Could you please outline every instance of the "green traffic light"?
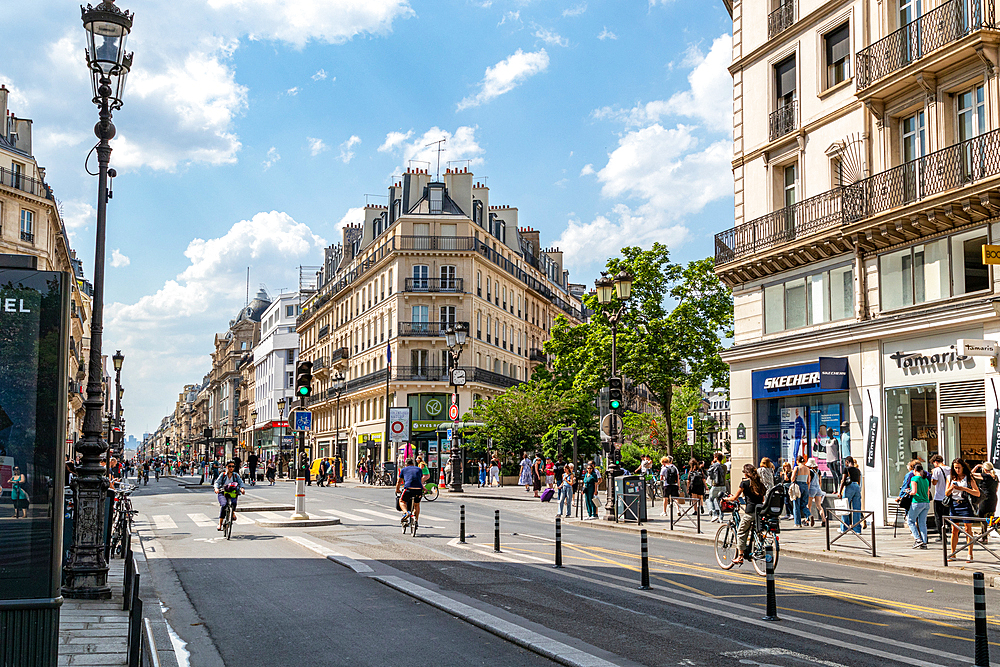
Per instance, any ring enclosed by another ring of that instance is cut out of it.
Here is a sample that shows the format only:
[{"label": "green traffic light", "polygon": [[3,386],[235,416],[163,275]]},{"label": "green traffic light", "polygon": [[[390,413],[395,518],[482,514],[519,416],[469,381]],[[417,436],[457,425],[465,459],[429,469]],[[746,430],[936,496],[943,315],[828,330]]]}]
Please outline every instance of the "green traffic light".
[{"label": "green traffic light", "polygon": [[611,400],[610,405],[611,409],[616,410],[620,408],[621,404],[620,402],[616,400]]},{"label": "green traffic light", "polygon": [[304,396],[308,396],[310,392],[310,388],[306,386],[301,386],[298,390],[299,395]]}]

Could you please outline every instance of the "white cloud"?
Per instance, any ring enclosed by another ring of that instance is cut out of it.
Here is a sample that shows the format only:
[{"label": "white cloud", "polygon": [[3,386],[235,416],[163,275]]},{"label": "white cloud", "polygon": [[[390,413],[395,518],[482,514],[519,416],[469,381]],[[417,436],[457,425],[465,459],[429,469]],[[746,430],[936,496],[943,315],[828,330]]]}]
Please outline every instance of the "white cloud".
[{"label": "white cloud", "polygon": [[564,47],[568,47],[569,43],[568,39],[561,37],[559,34],[544,28],[538,28],[534,34],[535,37],[550,45]]},{"label": "white cloud", "polygon": [[297,87],[292,87],[287,90],[286,93],[289,96],[295,96],[299,93],[299,88]]},{"label": "white cloud", "polygon": [[603,41],[608,39],[613,40],[617,40],[618,38],[616,34],[608,30],[606,26],[605,26],[602,31],[598,36],[598,39]]},{"label": "white cloud", "polygon": [[321,68],[311,77],[313,81],[318,81],[325,80],[328,76],[325,70]]},{"label": "white cloud", "polygon": [[382,145],[377,148],[378,152],[390,152],[412,136],[413,132],[414,131],[410,130],[404,134],[404,133],[395,131],[387,133],[386,138]]},{"label": "white cloud", "polygon": [[469,161],[470,165],[475,166],[483,163],[484,150],[477,142],[475,137],[476,127],[464,126],[458,127],[453,134],[434,126],[421,135],[408,142],[400,142],[395,146],[402,153],[403,165],[397,168],[395,173],[399,173],[413,162],[415,167],[424,168],[428,165],[434,170],[438,158],[436,142],[445,139],[441,156],[441,165],[443,169],[449,161]]},{"label": "white cloud", "polygon": [[565,9],[562,13],[563,17],[575,17],[581,15],[586,12],[587,8],[587,3],[582,3],[572,8]]},{"label": "white cloud", "polygon": [[503,25],[508,22],[513,23],[521,23],[520,14],[519,10],[517,11],[507,11],[503,16],[501,20],[498,24],[498,27]]},{"label": "white cloud", "polygon": [[334,225],[338,235],[338,239],[342,238],[342,231],[345,226],[349,224],[362,224],[365,218],[364,207],[354,207],[348,209],[344,216]]},{"label": "white cloud", "polygon": [[528,78],[546,70],[549,64],[549,58],[544,48],[535,52],[525,53],[519,48],[515,53],[486,70],[484,78],[480,84],[480,90],[476,95],[465,98],[457,105],[457,110],[478,106],[508,92]]},{"label": "white cloud", "polygon": [[113,340],[129,358],[129,376],[134,379],[130,385],[130,421],[136,430],[154,427],[163,415],[172,409],[177,393],[185,383],[198,382],[210,366],[213,334],[227,330],[229,318],[235,316],[245,303],[247,267],[251,269],[252,285],[263,283],[276,288],[297,286],[299,264],[312,264],[326,243],[304,224],[298,223],[284,212],[259,212],[251,219],[238,222],[219,238],[192,240],[184,252],[190,264],[174,278],[166,281],[155,292],[141,297],[133,303],[110,303],[106,309],[106,340]]},{"label": "white cloud", "polygon": [[580,176],[590,175],[595,173],[593,165],[588,163],[581,169]]},{"label": "white cloud", "polygon": [[117,248],[112,251],[111,266],[115,268],[120,268],[128,266],[130,263],[130,258],[122,254]]},{"label": "white cloud", "polygon": [[316,156],[322,152],[326,151],[328,147],[321,139],[317,138],[307,137],[307,140],[309,144],[310,151],[312,156]]},{"label": "white cloud", "polygon": [[361,143],[361,139],[357,135],[352,135],[348,140],[340,144],[340,158],[345,164],[350,162],[356,154],[350,149],[357,144]]},{"label": "white cloud", "polygon": [[268,151],[265,159],[262,163],[266,171],[268,169],[279,161],[280,161],[281,157],[276,148],[272,146]]},{"label": "white cloud", "polygon": [[593,117],[600,119],[616,119],[624,122],[629,126],[639,126],[659,122],[664,116],[683,116],[701,121],[710,131],[732,133],[732,79],[728,69],[732,55],[732,38],[729,34],[716,37],[707,55],[695,49],[689,50],[684,61],[693,68],[688,77],[689,89],[675,93],[667,100],[655,100],[627,109],[604,107],[593,112]]}]

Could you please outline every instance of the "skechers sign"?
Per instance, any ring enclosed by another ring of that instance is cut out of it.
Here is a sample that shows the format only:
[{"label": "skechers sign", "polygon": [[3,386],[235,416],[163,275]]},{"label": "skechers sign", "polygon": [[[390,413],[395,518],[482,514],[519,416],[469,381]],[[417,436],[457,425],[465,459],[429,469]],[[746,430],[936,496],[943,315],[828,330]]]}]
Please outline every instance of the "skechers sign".
[{"label": "skechers sign", "polygon": [[830,358],[822,357],[816,362],[800,365],[752,372],[753,399],[804,394],[832,391],[843,391],[849,388],[849,373],[848,360],[844,358]]}]

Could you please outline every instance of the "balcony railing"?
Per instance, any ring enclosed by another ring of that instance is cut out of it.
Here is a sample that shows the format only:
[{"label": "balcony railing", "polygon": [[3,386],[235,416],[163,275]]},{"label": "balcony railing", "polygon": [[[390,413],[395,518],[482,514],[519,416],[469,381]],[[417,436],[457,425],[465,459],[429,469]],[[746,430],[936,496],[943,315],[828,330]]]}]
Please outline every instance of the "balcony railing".
[{"label": "balcony railing", "polygon": [[856,57],[857,89],[861,91],[878,81],[932,52],[974,31],[987,27],[995,27],[994,10],[994,0],[950,0],[859,52]]},{"label": "balcony railing", "polygon": [[398,332],[400,336],[428,336],[430,337],[443,336],[449,327],[464,324],[468,331],[468,322],[445,323],[437,322],[398,322]]},{"label": "balcony railing", "polygon": [[529,361],[543,362],[547,361],[545,355],[541,349],[537,348],[530,348],[528,356]]},{"label": "balcony railing", "polygon": [[794,100],[781,106],[769,115],[769,140],[773,141],[795,130],[797,125],[797,101]]},{"label": "balcony railing", "polygon": [[464,291],[464,282],[462,278],[406,278],[404,281],[404,292],[456,292],[460,293]]},{"label": "balcony railing", "polygon": [[1000,174],[1000,130],[995,130],[878,173],[856,183],[834,189],[725,231],[716,235],[716,264],[721,265],[756,254],[767,249],[820,231],[854,223],[890,210]]},{"label": "balcony railing", "polygon": [[318,334],[317,340],[321,340],[326,337],[329,333],[331,325],[327,324],[320,327]]},{"label": "balcony railing", "polygon": [[449,368],[440,366],[400,366],[395,371],[397,380],[449,381]]},{"label": "balcony railing", "polygon": [[327,368],[329,365],[325,356],[321,356],[313,359],[312,362],[312,370],[315,372]]},{"label": "balcony railing", "polygon": [[20,231],[20,237],[21,241],[30,243],[34,243],[35,236],[32,232]]},{"label": "balcony railing", "polygon": [[38,196],[47,197],[48,193],[48,189],[42,181],[28,177],[8,169],[0,168],[0,184],[9,187]]},{"label": "balcony railing", "polygon": [[478,382],[498,387],[507,388],[519,385],[523,381],[487,370],[478,368],[474,368],[471,379],[472,382]]},{"label": "balcony railing", "polygon": [[794,12],[795,6],[793,0],[783,0],[776,9],[768,15],[768,37],[769,39],[789,28],[794,23]]},{"label": "balcony railing", "polygon": [[345,347],[334,349],[331,354],[330,361],[331,365],[343,359],[348,358],[349,354],[349,350]]},{"label": "balcony railing", "polygon": [[404,250],[474,250],[476,239],[472,237],[444,236],[399,236],[399,249]]}]

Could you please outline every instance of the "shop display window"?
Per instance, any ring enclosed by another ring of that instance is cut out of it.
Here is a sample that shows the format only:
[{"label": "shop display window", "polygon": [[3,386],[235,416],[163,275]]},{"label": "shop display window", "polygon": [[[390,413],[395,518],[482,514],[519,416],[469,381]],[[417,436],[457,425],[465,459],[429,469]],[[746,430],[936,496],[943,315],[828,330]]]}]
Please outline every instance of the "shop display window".
[{"label": "shop display window", "polygon": [[940,450],[937,422],[937,399],[936,384],[890,388],[885,390],[886,400],[886,419],[884,427],[887,448],[886,459],[889,495],[896,495],[908,471],[907,465],[913,458],[919,458],[926,462]]},{"label": "shop display window", "polygon": [[816,459],[823,478],[824,491],[833,491],[838,488],[843,471],[843,458],[852,455],[851,438],[848,429],[848,395],[845,391],[819,394],[756,400],[757,464],[762,457],[769,457],[777,468],[784,460],[793,461],[800,455]]}]

